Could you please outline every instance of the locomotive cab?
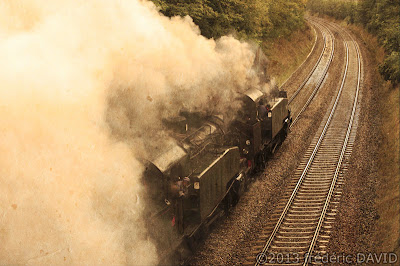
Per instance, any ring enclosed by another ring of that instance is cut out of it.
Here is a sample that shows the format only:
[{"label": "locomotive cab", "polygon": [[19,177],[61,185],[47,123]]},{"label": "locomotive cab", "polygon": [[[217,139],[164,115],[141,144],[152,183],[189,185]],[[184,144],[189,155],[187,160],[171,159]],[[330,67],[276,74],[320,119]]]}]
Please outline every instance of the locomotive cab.
[{"label": "locomotive cab", "polygon": [[256,123],[258,120],[258,105],[259,101],[263,99],[264,95],[260,90],[254,88],[247,90],[243,95],[242,99],[243,103],[243,105],[242,109],[245,110],[245,114],[247,115],[247,121],[252,124]]},{"label": "locomotive cab", "polygon": [[185,150],[177,144],[175,144],[166,149],[152,160],[147,161],[145,170],[142,179],[146,189],[145,198],[146,196],[146,202],[150,207],[151,213],[147,214],[152,217],[159,216],[172,216],[167,218],[170,219],[174,214],[174,200],[179,197],[179,193],[174,186],[176,184],[187,175],[186,165],[187,167],[188,156]]},{"label": "locomotive cab", "polygon": [[261,124],[258,118],[258,102],[263,99],[264,95],[260,90],[253,88],[245,92],[241,98],[243,104],[242,105],[241,112],[239,112],[238,117],[233,123],[232,126],[240,132],[240,136],[238,145],[240,150],[241,157],[246,159],[252,163],[249,164],[254,164],[253,159],[259,152],[261,147],[262,142],[261,129]]},{"label": "locomotive cab", "polygon": [[241,99],[243,103],[237,118],[232,125],[236,128],[240,135],[238,145],[240,149],[241,158],[246,158],[249,166],[253,169],[256,164],[262,167],[266,157],[275,148],[277,144],[281,142],[281,132],[286,132],[290,117],[287,107],[288,102],[286,91],[280,91],[277,98],[273,98],[268,101],[264,93],[257,89],[253,88],[246,91],[243,95]]}]

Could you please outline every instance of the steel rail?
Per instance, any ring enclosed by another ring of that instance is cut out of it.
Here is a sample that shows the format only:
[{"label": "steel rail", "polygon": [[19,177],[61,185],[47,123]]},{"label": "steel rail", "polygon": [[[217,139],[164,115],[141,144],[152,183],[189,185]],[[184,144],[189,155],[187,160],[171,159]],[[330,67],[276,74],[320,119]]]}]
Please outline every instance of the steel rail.
[{"label": "steel rail", "polygon": [[[322,132],[304,169],[290,197],[271,234],[268,240],[264,246],[261,254],[266,254],[266,252],[270,246],[278,231],[291,205],[294,200],[301,185],[314,159],[325,136],[327,130],[330,124],[337,107],[344,85],[347,74],[348,66],[349,62],[348,51],[348,47],[346,42],[346,62],[345,73],[344,71],[342,82],[333,106],[330,113],[328,119],[325,124]],[[262,258],[258,256],[255,265],[260,265]]]},{"label": "steel rail", "polygon": [[[304,266],[308,265],[308,261],[314,249],[316,243],[323,223],[332,197],[339,174],[341,167],[345,154],[350,136],[356,111],[359,94],[360,87],[361,73],[361,64],[359,48],[357,43],[353,41],[357,54],[358,67],[357,86],[356,92],[351,115],[347,130],[346,135],[338,162],[328,195],[325,201],[324,206],[311,242],[303,264]],[[352,39],[351,35],[346,32]]]},{"label": "steel rail", "polygon": [[290,123],[289,129],[291,129],[296,123],[301,115],[309,105],[318,91],[322,84],[325,80],[326,75],[332,62],[335,50],[335,40],[334,36],[328,28],[324,26],[325,27],[332,38],[332,49],[328,63],[324,70],[313,91],[306,102],[298,113],[297,113],[295,118],[291,124]]},{"label": "steel rail", "polygon": [[[293,94],[288,100],[288,105],[292,102],[305,85],[308,81],[314,72],[321,60],[325,51],[327,46],[326,42],[326,38],[325,34],[321,29],[320,27],[316,25],[320,30],[324,41],[324,46],[320,55],[317,61],[307,76],[304,80],[298,87],[297,89]],[[306,62],[304,61],[301,66]],[[286,80],[284,84],[287,82]],[[282,84],[281,88],[283,86]]]}]

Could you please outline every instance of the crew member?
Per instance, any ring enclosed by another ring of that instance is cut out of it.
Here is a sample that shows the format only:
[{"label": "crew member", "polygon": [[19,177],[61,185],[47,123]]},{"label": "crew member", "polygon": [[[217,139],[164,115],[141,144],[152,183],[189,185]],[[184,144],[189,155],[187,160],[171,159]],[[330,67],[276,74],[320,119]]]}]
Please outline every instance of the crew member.
[{"label": "crew member", "polygon": [[262,98],[259,102],[258,111],[258,116],[259,120],[263,121],[263,120],[267,118],[268,112],[268,111],[265,105],[264,106],[264,101]]}]

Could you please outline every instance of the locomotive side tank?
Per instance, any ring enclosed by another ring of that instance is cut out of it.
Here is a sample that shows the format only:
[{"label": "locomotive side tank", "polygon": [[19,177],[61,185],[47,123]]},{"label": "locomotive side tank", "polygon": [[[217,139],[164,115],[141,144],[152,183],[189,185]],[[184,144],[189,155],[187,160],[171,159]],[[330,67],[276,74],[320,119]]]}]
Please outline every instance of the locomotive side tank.
[{"label": "locomotive side tank", "polygon": [[286,98],[278,98],[272,102],[273,105],[268,116],[271,120],[271,129],[272,127],[271,134],[271,139],[275,138],[277,135],[282,129],[285,123],[287,122],[286,119],[288,119],[288,108],[287,110],[288,99]]},{"label": "locomotive side tank", "polygon": [[177,144],[173,144],[163,150],[153,159],[145,162],[146,167],[142,179],[143,182],[146,187],[146,201],[151,206],[151,210],[149,207],[149,216],[156,216],[160,214],[169,216],[174,214],[167,208],[171,207],[171,203],[178,193],[173,185],[183,177],[187,175],[188,171],[189,156],[185,150]]},{"label": "locomotive side tank", "polygon": [[196,177],[194,185],[195,189],[199,190],[200,200],[199,199],[201,219],[203,220],[207,217],[223,198],[227,190],[227,187],[230,181],[239,174],[240,156],[238,147],[229,147]]}]

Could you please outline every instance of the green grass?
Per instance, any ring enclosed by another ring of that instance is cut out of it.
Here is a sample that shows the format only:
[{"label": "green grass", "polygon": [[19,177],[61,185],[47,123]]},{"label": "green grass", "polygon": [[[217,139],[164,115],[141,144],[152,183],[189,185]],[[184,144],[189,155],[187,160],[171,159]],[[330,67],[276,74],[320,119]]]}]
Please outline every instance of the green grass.
[{"label": "green grass", "polygon": [[268,72],[271,77],[275,78],[275,83],[279,86],[303,63],[313,46],[315,38],[314,30],[307,26],[305,28],[294,32],[288,38],[280,38],[273,42],[268,43],[266,42],[262,44],[263,49],[269,60],[268,68]]}]

